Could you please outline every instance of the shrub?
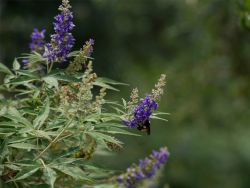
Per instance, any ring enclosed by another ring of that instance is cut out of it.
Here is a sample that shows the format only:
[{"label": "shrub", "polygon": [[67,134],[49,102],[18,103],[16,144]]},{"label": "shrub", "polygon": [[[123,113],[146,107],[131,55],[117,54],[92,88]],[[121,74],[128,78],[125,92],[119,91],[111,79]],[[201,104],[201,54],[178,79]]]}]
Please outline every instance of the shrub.
[{"label": "shrub", "polygon": [[141,100],[137,89],[133,90],[129,101],[122,99],[122,103],[105,100],[107,90],[116,90],[116,86],[124,84],[105,78],[97,76],[93,69],[93,59],[91,55],[93,51],[94,39],[87,41],[79,51],[72,51],[75,40],[71,32],[74,27],[72,14],[68,0],[63,0],[59,9],[60,13],[55,17],[54,26],[55,33],[51,35],[51,42],[45,43],[45,30],[34,29],[31,35],[30,52],[22,57],[14,59],[12,70],[0,63],[0,71],[6,75],[1,88],[0,109],[0,149],[1,153],[0,160],[1,187],[90,187],[94,186],[105,187],[116,187],[120,186],[131,187],[139,186],[141,181],[152,177],[167,159],[169,154],[166,148],[162,148],[158,151],[154,151],[149,157],[140,161],[138,165],[132,165],[124,174],[117,174],[116,172],[98,167],[92,160],[93,155],[101,155],[108,152],[112,152],[122,149],[122,142],[114,136],[118,134],[138,135],[127,130],[131,128],[136,128],[141,131],[145,131],[150,135],[150,118],[162,119],[157,116],[167,113],[156,112],[165,82],[165,74],[161,76],[151,93]]}]

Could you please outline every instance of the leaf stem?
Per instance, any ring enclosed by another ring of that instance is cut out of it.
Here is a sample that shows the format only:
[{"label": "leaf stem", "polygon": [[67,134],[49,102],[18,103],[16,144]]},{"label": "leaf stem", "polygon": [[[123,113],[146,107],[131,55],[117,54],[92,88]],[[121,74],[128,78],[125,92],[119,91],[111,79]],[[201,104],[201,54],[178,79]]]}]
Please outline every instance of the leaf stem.
[{"label": "leaf stem", "polygon": [[50,73],[54,64],[54,62],[52,62],[50,67],[49,68],[48,73]]},{"label": "leaf stem", "polygon": [[51,143],[50,141],[50,143],[36,158],[32,161],[35,161],[41,157],[52,145],[58,141],[59,137],[63,134],[66,129],[71,124],[72,120],[70,121],[69,122],[61,131],[54,139]]}]

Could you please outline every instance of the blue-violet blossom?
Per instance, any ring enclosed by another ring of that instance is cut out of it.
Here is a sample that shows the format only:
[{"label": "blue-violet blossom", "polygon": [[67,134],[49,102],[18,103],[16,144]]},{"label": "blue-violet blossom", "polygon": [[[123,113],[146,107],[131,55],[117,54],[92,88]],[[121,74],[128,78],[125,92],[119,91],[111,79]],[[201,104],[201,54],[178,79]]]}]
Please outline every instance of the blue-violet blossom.
[{"label": "blue-violet blossom", "polygon": [[74,27],[73,20],[73,13],[68,9],[72,7],[69,5],[67,0],[62,0],[62,5],[58,8],[61,12],[59,15],[55,16],[54,27],[55,34],[51,35],[51,42],[46,44],[46,50],[44,56],[47,57],[49,62],[64,62],[66,59],[75,41],[74,37],[73,36],[70,32],[73,28]]},{"label": "blue-violet blossom", "polygon": [[84,49],[88,50],[86,51],[88,52],[86,52],[88,57],[90,57],[93,52],[94,39],[92,39],[90,38],[89,40],[85,42]]},{"label": "blue-violet blossom", "polygon": [[44,28],[41,32],[36,28],[35,28],[32,33],[31,36],[31,43],[29,45],[31,51],[34,51],[43,53],[44,49],[45,41],[44,42],[45,34],[46,30]]},{"label": "blue-violet blossom", "polygon": [[149,120],[149,119],[151,115],[153,110],[156,110],[157,106],[157,103],[153,100],[149,97],[151,96],[147,96],[142,100],[141,100],[139,105],[135,107],[135,109],[133,111],[133,118],[129,120],[125,120],[124,122],[129,128],[133,128],[140,124],[142,124],[144,121]]},{"label": "blue-violet blossom", "polygon": [[141,160],[139,161],[139,165],[134,165],[131,167],[127,169],[126,173],[120,175],[116,177],[116,181],[120,184],[123,185],[128,188],[132,188],[136,187],[136,184],[140,182],[142,180],[150,178],[155,175],[157,170],[165,163],[167,162],[169,155],[169,153],[166,147],[164,147],[159,150],[160,151],[153,151],[151,155],[143,160]]},{"label": "blue-violet blossom", "polygon": [[[41,31],[40,31],[36,28],[34,28],[34,29],[30,36],[31,37],[31,41],[29,45],[30,50],[33,51],[37,52],[41,54],[45,53],[44,52],[45,40],[44,42],[45,34],[46,30],[44,29]],[[25,68],[26,67],[27,67],[29,63],[29,60],[27,59],[23,59],[22,62]]]}]

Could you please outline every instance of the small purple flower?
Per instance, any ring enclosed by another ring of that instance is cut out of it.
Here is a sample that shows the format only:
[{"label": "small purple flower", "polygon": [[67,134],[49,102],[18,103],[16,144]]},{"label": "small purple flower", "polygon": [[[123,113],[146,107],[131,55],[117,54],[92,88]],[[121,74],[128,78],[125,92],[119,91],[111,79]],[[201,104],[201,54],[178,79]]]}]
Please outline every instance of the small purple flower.
[{"label": "small purple flower", "polygon": [[[44,52],[45,44],[44,37],[45,39],[45,34],[46,30],[44,28],[41,32],[36,28],[34,28],[33,33],[32,31],[30,38],[31,36],[31,41],[29,45],[30,50],[33,51],[37,52],[41,54],[45,53]],[[29,64],[29,60],[27,59],[23,59],[22,61],[24,68],[27,68]]]},{"label": "small purple flower", "polygon": [[117,182],[122,185],[123,185],[127,188],[135,188],[138,183],[143,180],[146,179],[153,177],[156,173],[156,172],[162,165],[166,163],[169,156],[169,153],[166,147],[162,148],[161,147],[159,151],[153,151],[151,155],[143,160],[140,160],[138,165],[134,165],[131,167],[127,169],[126,173],[120,175],[116,177]]},{"label": "small purple flower", "polygon": [[73,28],[74,27],[73,20],[73,16],[72,12],[69,11],[70,6],[69,5],[66,1],[60,6],[59,10],[61,10],[61,12],[59,15],[55,16],[54,27],[55,34],[51,35],[51,42],[46,44],[46,50],[44,56],[47,57],[49,62],[56,62],[54,61],[60,62],[64,62],[66,59],[75,41],[74,37],[73,36],[70,32]]},{"label": "small purple flower", "polygon": [[35,51],[38,52],[43,53],[44,49],[45,41],[44,42],[45,34],[46,30],[44,28],[40,33],[39,30],[36,28],[35,28],[32,33],[31,36],[31,42],[29,46],[31,51]]},{"label": "small purple flower", "polygon": [[86,51],[88,52],[86,52],[88,57],[90,57],[93,52],[93,50],[94,40],[92,39],[88,39],[90,40],[86,42],[84,46],[84,49],[88,50]]},{"label": "small purple flower", "polygon": [[27,59],[23,59],[22,62],[24,67],[27,67],[29,63],[29,60]]},{"label": "small purple flower", "polygon": [[157,103],[148,96],[147,96],[142,100],[141,100],[139,105],[133,110],[133,118],[129,120],[124,121],[124,122],[128,127],[133,128],[140,124],[142,124],[144,121],[149,120],[149,119],[151,115],[153,110],[156,110],[157,106]]}]

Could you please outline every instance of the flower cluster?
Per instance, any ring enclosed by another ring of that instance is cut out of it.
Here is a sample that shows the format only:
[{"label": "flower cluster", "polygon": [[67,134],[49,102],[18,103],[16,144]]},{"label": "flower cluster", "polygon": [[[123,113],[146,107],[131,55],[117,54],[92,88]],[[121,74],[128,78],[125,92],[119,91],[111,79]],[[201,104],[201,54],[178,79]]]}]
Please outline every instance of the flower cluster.
[{"label": "flower cluster", "polygon": [[[45,53],[44,52],[45,40],[44,42],[45,34],[46,30],[44,29],[41,31],[40,31],[36,28],[34,28],[33,33],[32,31],[30,38],[31,36],[31,41],[29,45],[30,50],[33,51],[37,52],[41,54]],[[29,60],[25,58],[25,59],[22,60],[22,61],[24,68],[27,68],[29,64]]]},{"label": "flower cluster", "polygon": [[136,183],[137,184],[142,180],[150,178],[154,176],[159,168],[166,162],[169,156],[169,153],[166,147],[162,148],[161,147],[159,151],[153,151],[151,155],[143,160],[141,160],[139,161],[139,165],[135,165],[127,169],[126,173],[123,174],[116,177],[116,180],[119,184],[123,185],[128,188],[132,188],[136,187]]},{"label": "flower cluster", "polygon": [[133,118],[130,120],[125,120],[124,122],[128,127],[133,128],[149,119],[151,115],[153,110],[156,110],[157,106],[157,103],[148,96],[147,96],[142,100],[141,100],[139,105],[133,110]]},{"label": "flower cluster", "polygon": [[84,48],[85,51],[86,49],[86,54],[89,58],[93,52],[93,50],[94,40],[92,39],[88,39],[90,40],[86,42],[83,48]]},{"label": "flower cluster", "polygon": [[136,105],[139,96],[138,94],[138,90],[137,88],[132,90],[131,97],[131,101],[128,102],[127,111],[128,109],[128,115],[127,113],[124,121],[123,121],[125,125],[126,125],[130,128],[134,128],[142,124],[148,120],[149,120],[152,113],[158,107],[158,103],[162,94],[163,94],[163,86],[164,88],[166,81],[165,83],[166,75],[162,74],[157,83],[155,84],[155,88],[153,89],[151,94],[146,96],[143,100],[140,101],[139,105]]},{"label": "flower cluster", "polygon": [[35,51],[38,52],[43,53],[44,49],[45,41],[44,42],[45,34],[46,30],[44,28],[41,32],[36,28],[35,28],[32,33],[31,36],[31,43],[29,45],[31,51]]},{"label": "flower cluster", "polygon": [[159,101],[161,96],[161,94],[162,96],[164,91],[163,89],[166,83],[166,76],[165,74],[161,74],[161,75],[158,81],[155,85],[155,87],[156,88],[152,89],[151,98],[156,101]]},{"label": "flower cluster", "polygon": [[70,32],[73,28],[74,27],[73,20],[73,15],[71,11],[69,10],[71,7],[68,0],[62,0],[62,5],[58,8],[61,12],[59,15],[55,16],[54,28],[55,34],[51,35],[51,42],[46,44],[46,48],[45,57],[47,57],[49,62],[64,62],[66,59],[75,41],[74,37],[73,36]]},{"label": "flower cluster", "polygon": [[76,56],[73,62],[69,64],[68,69],[67,67],[67,72],[72,73],[74,73],[78,71],[82,70],[84,64],[85,66],[88,59],[91,55],[93,53],[93,49],[94,41],[93,39],[89,39],[89,41],[86,41],[84,45],[83,44],[83,48],[80,49],[78,56]]}]

